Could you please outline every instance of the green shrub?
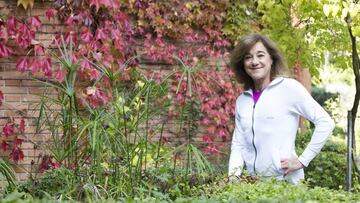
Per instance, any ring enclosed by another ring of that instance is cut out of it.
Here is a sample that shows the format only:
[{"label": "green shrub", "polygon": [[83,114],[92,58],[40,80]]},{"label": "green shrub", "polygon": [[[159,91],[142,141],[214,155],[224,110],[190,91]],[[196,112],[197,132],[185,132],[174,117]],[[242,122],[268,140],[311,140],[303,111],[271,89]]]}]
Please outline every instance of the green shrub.
[{"label": "green shrub", "polygon": [[321,106],[325,106],[325,102],[331,99],[336,99],[339,95],[338,93],[334,93],[328,92],[324,89],[326,88],[312,87],[311,90],[311,94],[313,97]]},{"label": "green shrub", "polygon": [[62,198],[66,199],[71,196],[71,194],[77,193],[76,190],[77,184],[74,173],[68,169],[62,167],[60,168],[48,171],[36,178],[30,178],[25,182],[24,182],[18,186],[19,192],[29,193],[35,198]]},{"label": "green shrub", "polygon": [[354,202],[360,198],[359,194],[352,193],[318,187],[312,188],[304,184],[302,185],[291,185],[283,181],[270,180],[260,181],[253,183],[249,183],[244,181],[235,183],[230,183],[225,180],[218,180],[199,189],[197,195],[180,197],[174,200],[164,199],[152,197],[128,199],[124,199],[120,202],[142,202],[146,203],[157,202],[195,203],[220,202],[248,202],[269,203],[280,202],[278,203],[287,202],[294,202],[298,203],[307,202]]},{"label": "green shrub", "polygon": [[[321,152],[310,162],[309,166],[305,168],[305,179],[309,185],[313,187],[317,186],[330,188],[333,189],[345,188],[346,184],[345,180],[346,174],[346,154],[347,150],[345,140],[338,136],[331,136],[324,146]],[[313,131],[309,130],[297,136],[296,145],[297,149],[296,150],[298,154],[302,153],[309,142],[311,138]]]},{"label": "green shrub", "polygon": [[[205,202],[260,202],[264,203],[273,202],[294,202],[298,203],[307,202],[355,202],[360,199],[360,193],[351,193],[340,190],[336,190],[318,187],[311,188],[305,184],[295,185],[291,185],[283,181],[278,181],[271,179],[254,182],[251,183],[246,181],[230,183],[226,178],[217,177],[216,181],[205,184],[195,186],[186,186],[192,188],[190,193],[182,194],[173,200],[165,193],[161,193],[159,190],[157,193],[153,192],[146,196],[132,198],[130,197],[124,197],[117,200],[109,199],[101,199],[91,201],[93,202],[127,202],[132,203],[136,202],[141,203],[163,202],[190,203],[196,202],[200,203]],[[55,202],[44,199],[39,200],[33,198],[25,193],[14,192],[3,198],[0,202],[20,202],[18,203],[27,202]],[[55,201],[59,203],[64,201]]]},{"label": "green shrub", "polygon": [[231,184],[220,189],[218,194],[214,193],[212,199],[218,200],[222,202],[314,202],[352,202],[359,199],[359,195],[342,191],[333,190],[319,187],[310,188],[305,185],[290,185],[285,182],[273,180],[266,181],[253,183],[247,183]]}]

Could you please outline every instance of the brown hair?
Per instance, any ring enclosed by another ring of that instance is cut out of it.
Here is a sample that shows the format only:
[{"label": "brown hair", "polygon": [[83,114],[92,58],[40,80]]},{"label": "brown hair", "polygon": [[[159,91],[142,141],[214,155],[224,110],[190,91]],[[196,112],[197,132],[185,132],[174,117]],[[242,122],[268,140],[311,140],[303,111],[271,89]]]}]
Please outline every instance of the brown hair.
[{"label": "brown hair", "polygon": [[241,39],[232,52],[231,57],[230,65],[234,72],[238,81],[243,84],[245,89],[254,88],[254,83],[252,79],[246,72],[244,68],[244,59],[251,49],[257,42],[261,42],[265,47],[272,58],[273,62],[270,75],[272,80],[277,76],[284,73],[287,68],[285,61],[281,53],[274,42],[267,37],[259,34],[250,34],[241,38]]}]

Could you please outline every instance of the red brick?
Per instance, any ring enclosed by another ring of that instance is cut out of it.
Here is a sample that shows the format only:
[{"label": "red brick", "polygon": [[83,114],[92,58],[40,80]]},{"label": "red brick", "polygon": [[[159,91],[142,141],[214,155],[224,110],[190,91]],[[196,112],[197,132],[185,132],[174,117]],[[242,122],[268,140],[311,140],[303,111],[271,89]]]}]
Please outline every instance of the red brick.
[{"label": "red brick", "polygon": [[5,80],[5,85],[8,86],[21,86],[22,82],[22,80]]},{"label": "red brick", "polygon": [[54,34],[52,33],[45,33],[43,34],[37,34],[36,36],[36,40],[43,41],[43,40],[47,40],[51,41],[53,38]]},{"label": "red brick", "polygon": [[44,83],[34,80],[23,80],[22,83],[23,86],[30,87],[43,87],[45,86]]},{"label": "red brick", "polygon": [[[41,31],[49,34],[51,33],[54,36],[55,33],[57,33],[62,30],[65,30],[66,26],[65,28],[65,25],[57,24],[59,25],[49,24],[43,24],[42,29],[41,27]],[[51,38],[53,37],[49,38],[49,39],[53,39]]]},{"label": "red brick", "polygon": [[14,86],[12,87],[4,86],[6,87],[2,87],[2,89],[1,89],[4,95],[9,94],[27,94],[28,92],[28,88],[26,87],[18,87]]},{"label": "red brick", "polygon": [[2,106],[0,106],[0,110],[7,110],[16,111],[27,110],[28,108],[28,104],[25,104],[13,102],[10,103],[4,102]]},{"label": "red brick", "polygon": [[[32,135],[28,130],[27,132],[27,137],[28,139],[33,141],[34,142],[46,142],[52,139],[51,135],[49,134],[36,134],[36,136],[33,132]],[[35,129],[35,126],[32,131],[36,132],[35,131],[36,127]]]},{"label": "red brick", "polygon": [[24,79],[29,78],[28,73],[22,73],[16,70],[11,70],[13,71],[6,71],[0,72],[0,79]]},{"label": "red brick", "polygon": [[49,91],[48,89],[41,87],[31,87],[33,88],[29,88],[29,94],[42,94],[46,92],[48,94],[53,94],[57,92],[53,91]]},{"label": "red brick", "polygon": [[24,149],[30,149],[28,150],[32,149],[33,151],[34,147],[34,144],[30,142],[24,142],[23,144],[22,142],[21,148]]},{"label": "red brick", "polygon": [[25,95],[21,95],[21,101],[24,102],[31,102],[40,101],[40,96],[31,94],[27,94]]},{"label": "red brick", "polygon": [[5,94],[4,97],[5,97],[4,100],[6,102],[21,102],[21,95],[19,94],[20,95],[9,94]]}]

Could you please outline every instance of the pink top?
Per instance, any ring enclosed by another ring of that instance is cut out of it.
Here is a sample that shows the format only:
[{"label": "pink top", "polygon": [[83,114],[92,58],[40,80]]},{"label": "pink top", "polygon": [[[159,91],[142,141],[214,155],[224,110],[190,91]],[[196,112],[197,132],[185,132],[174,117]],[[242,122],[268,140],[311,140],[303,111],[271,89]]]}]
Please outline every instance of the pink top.
[{"label": "pink top", "polygon": [[258,100],[262,92],[263,91],[259,91],[253,90],[253,97],[254,103],[257,103]]}]

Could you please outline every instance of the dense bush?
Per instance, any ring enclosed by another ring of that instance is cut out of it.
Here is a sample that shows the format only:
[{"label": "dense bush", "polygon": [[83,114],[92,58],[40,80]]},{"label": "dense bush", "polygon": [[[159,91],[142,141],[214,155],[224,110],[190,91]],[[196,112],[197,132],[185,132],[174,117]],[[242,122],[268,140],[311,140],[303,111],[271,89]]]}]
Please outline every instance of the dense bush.
[{"label": "dense bush", "polygon": [[[118,200],[102,199],[94,202],[144,202],[148,203],[153,202],[175,202],[179,203],[196,202],[259,202],[265,203],[270,202],[295,202],[299,203],[306,202],[354,202],[360,198],[359,194],[349,193],[344,191],[340,191],[323,188],[320,187],[310,188],[305,185],[297,185],[299,186],[290,185],[286,183],[273,180],[261,181],[253,183],[246,182],[230,183],[224,179],[199,187],[193,187],[193,194],[188,196],[179,197],[173,200],[168,198],[166,195],[160,196],[149,196],[141,198],[126,198]],[[14,192],[0,201],[1,202],[50,202],[52,201],[38,200],[34,200],[25,193]]]},{"label": "dense bush", "polygon": [[[345,188],[346,166],[346,152],[347,152],[345,140],[338,136],[332,135],[326,143],[321,152],[312,161],[309,166],[305,168],[305,178],[308,184],[313,187],[316,186],[325,187],[335,189]],[[301,154],[309,142],[310,141],[313,130],[309,130],[297,136],[296,145],[298,154]]]},{"label": "dense bush", "polygon": [[359,197],[354,194],[322,188],[318,187],[310,188],[305,185],[294,186],[283,182],[269,180],[265,182],[257,182],[253,184],[247,183],[229,185],[222,188],[220,193],[213,196],[214,198],[223,202],[308,202],[312,201],[323,202],[349,202],[354,201]]},{"label": "dense bush", "polygon": [[78,185],[75,175],[71,170],[61,167],[62,168],[55,169],[47,172],[42,176],[38,178],[32,176],[28,181],[24,182],[18,186],[18,191],[31,194],[33,197],[42,198],[58,198],[62,196],[66,196],[72,193],[76,189],[76,185]]},{"label": "dense bush", "polygon": [[312,87],[311,92],[311,94],[316,101],[322,106],[324,106],[326,101],[330,99],[336,99],[339,95],[338,93],[334,93],[328,92],[323,88],[316,87]]}]

